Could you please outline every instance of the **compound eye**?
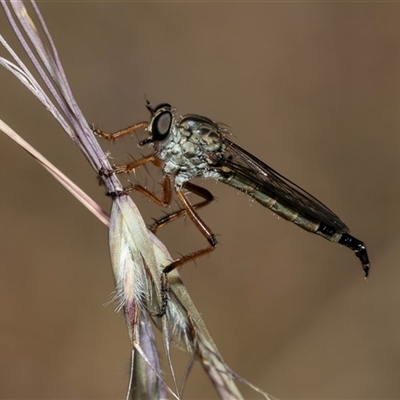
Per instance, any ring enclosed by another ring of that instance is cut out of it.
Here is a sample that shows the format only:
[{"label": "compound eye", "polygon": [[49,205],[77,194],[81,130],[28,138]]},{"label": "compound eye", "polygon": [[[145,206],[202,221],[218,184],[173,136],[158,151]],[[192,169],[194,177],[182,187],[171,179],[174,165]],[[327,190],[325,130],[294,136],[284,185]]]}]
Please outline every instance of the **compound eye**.
[{"label": "compound eye", "polygon": [[165,139],[168,135],[172,124],[172,114],[168,111],[164,111],[157,115],[154,119],[152,123],[152,135],[153,139],[157,141],[161,141]]}]

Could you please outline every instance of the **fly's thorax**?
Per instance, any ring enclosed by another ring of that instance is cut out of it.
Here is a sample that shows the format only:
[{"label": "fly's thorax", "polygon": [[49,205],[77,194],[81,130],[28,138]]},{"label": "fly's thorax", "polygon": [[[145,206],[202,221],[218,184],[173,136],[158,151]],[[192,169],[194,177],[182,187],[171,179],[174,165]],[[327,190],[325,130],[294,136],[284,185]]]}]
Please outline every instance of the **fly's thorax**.
[{"label": "fly's thorax", "polygon": [[190,115],[182,117],[180,121],[175,121],[172,125],[167,139],[157,144],[157,156],[164,161],[164,173],[174,177],[176,183],[180,182],[182,183],[199,176],[207,176],[208,169],[215,159],[216,155],[225,151],[225,146],[223,140],[223,136],[218,125],[212,121],[200,116]]}]

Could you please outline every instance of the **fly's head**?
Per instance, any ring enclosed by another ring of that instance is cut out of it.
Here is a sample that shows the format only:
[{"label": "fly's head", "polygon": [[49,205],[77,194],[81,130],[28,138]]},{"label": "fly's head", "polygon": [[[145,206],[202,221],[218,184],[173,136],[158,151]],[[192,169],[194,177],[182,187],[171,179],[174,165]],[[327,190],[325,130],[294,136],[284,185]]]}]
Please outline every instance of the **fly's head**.
[{"label": "fly's head", "polygon": [[150,111],[151,115],[151,119],[148,126],[146,130],[151,135],[139,143],[140,148],[141,147],[147,144],[152,143],[157,149],[161,143],[165,141],[169,138],[172,128],[174,120],[174,110],[170,104],[163,103],[153,108],[150,102],[147,100],[146,108]]}]

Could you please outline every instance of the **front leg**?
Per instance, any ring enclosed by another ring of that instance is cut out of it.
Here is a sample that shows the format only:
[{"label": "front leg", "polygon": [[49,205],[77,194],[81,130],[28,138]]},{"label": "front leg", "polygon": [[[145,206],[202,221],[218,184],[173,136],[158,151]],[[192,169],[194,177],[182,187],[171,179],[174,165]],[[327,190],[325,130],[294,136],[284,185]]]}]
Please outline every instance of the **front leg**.
[{"label": "front leg", "polygon": [[105,139],[110,141],[114,141],[120,138],[125,135],[134,133],[144,128],[144,129],[148,127],[149,123],[147,122],[140,122],[138,123],[133,125],[126,128],[113,133],[109,133],[105,132],[98,128],[96,128],[94,124],[90,125],[92,131],[97,135]]}]

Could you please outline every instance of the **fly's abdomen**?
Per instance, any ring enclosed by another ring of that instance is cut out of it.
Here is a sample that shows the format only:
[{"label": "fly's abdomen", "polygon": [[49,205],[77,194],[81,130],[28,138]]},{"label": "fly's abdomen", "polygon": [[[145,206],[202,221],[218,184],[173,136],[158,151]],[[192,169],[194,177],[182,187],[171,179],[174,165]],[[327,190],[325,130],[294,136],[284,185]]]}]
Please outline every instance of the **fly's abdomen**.
[{"label": "fly's abdomen", "polygon": [[301,212],[277,196],[266,193],[265,189],[253,181],[242,176],[238,179],[237,175],[232,175],[230,176],[221,176],[220,180],[234,188],[247,194],[265,207],[266,207],[284,219],[293,223],[305,230],[319,235],[332,242],[338,242],[342,234],[340,231],[321,222],[311,216]]}]

